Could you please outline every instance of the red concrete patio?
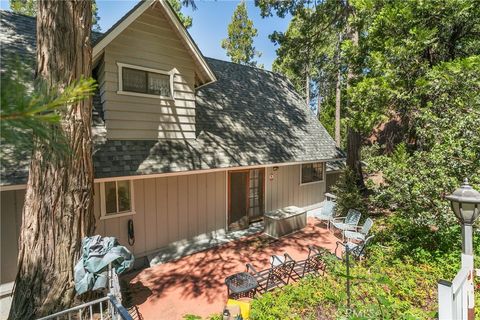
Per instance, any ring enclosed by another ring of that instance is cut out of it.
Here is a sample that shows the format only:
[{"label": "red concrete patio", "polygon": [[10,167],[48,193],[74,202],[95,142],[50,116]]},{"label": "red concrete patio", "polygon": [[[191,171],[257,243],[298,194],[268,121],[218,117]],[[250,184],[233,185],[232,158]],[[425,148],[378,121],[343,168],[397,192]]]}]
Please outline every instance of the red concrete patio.
[{"label": "red concrete patio", "polygon": [[304,259],[308,252],[307,245],[317,245],[325,248],[333,252],[338,239],[325,228],[321,226],[310,217],[307,225],[303,230],[276,240],[260,233],[188,256],[167,263],[144,269],[138,272],[126,275],[123,279],[130,283],[129,287],[131,302],[135,305],[140,319],[182,319],[187,314],[191,314],[206,317],[215,313],[220,313],[227,299],[227,289],[224,283],[225,277],[238,272],[245,271],[245,264],[250,261],[257,270],[268,268],[270,255],[280,255],[287,251],[296,260]]}]

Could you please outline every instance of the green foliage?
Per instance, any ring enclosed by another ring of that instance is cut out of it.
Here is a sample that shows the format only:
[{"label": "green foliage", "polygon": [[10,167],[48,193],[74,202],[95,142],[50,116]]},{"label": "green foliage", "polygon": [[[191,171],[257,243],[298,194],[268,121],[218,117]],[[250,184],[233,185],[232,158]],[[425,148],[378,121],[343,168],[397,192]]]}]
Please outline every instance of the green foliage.
[{"label": "green foliage", "polygon": [[223,49],[225,49],[232,62],[253,66],[257,66],[257,62],[254,59],[261,56],[261,52],[256,51],[253,45],[253,40],[257,35],[257,30],[253,25],[253,21],[248,18],[246,3],[243,0],[237,7],[234,12],[231,23],[228,26],[228,38],[222,40],[221,45]]},{"label": "green foliage", "polygon": [[[290,10],[293,16],[286,31],[282,32],[276,31],[268,37],[278,46],[276,51],[277,57],[272,65],[272,69],[287,76],[296,88],[297,92],[306,98],[308,85],[310,102],[312,106],[317,103],[321,110],[335,110],[335,89],[338,71],[342,74],[341,82],[341,90],[345,91],[345,85],[342,81],[346,71],[345,65],[340,58],[341,53],[340,47],[342,30],[345,22],[341,13],[343,8],[340,1],[322,1],[313,6],[296,6]],[[257,1],[257,5],[262,9],[270,8],[277,10],[277,14],[281,15],[281,10],[277,3],[265,1]],[[320,121],[328,126],[329,120],[334,118],[325,118],[328,114],[321,112],[319,116]],[[333,17],[331,12],[338,12]],[[282,3],[288,5],[288,2]]]},{"label": "green foliage", "polygon": [[390,210],[406,217],[416,224],[422,226],[446,226],[455,222],[447,201],[442,199],[442,195],[451,193],[466,176],[474,187],[480,188],[480,125],[480,98],[478,94],[480,90],[480,56],[474,56],[469,58],[456,60],[441,64],[430,71],[417,82],[422,99],[427,101],[424,107],[418,110],[411,120],[415,125],[417,138],[416,146],[399,145],[391,156],[371,155],[367,161],[371,166],[369,170],[373,172],[382,172],[384,183],[376,188],[372,200],[376,206]]},{"label": "green foliage", "polygon": [[35,16],[36,14],[36,0],[9,0],[10,2],[10,7],[12,11],[30,16]]},{"label": "green foliage", "polygon": [[[350,2],[356,11],[355,24],[362,30],[359,48],[354,48],[347,42],[344,49],[347,60],[359,70],[361,74],[347,91],[350,102],[346,111],[348,115],[347,123],[367,136],[377,124],[384,122],[387,115],[396,114],[409,129],[409,136],[405,136],[405,142],[417,134],[418,124],[410,120],[416,116],[418,110],[428,104],[432,96],[426,93],[424,83],[426,77],[432,81],[432,77],[438,77],[440,71],[432,72],[438,65],[480,54],[480,42],[476,35],[480,29],[480,9],[475,0],[423,1],[419,0],[395,1],[373,0],[358,0]],[[468,91],[463,92],[468,95]]]},{"label": "green foliage", "polygon": [[[172,7],[177,15],[179,19],[185,28],[188,29],[192,26],[193,20],[191,16],[188,16],[182,13],[181,10],[183,5],[187,5],[190,3],[186,3],[179,1],[181,0],[168,0],[168,2]],[[194,5],[193,1],[191,1],[191,4]]]},{"label": "green foliage", "polygon": [[47,90],[45,85],[37,84],[35,91],[31,86],[31,73],[24,67],[18,65],[9,65],[2,74],[0,121],[2,125],[0,140],[3,147],[0,154],[2,162],[13,159],[27,151],[31,150],[35,139],[51,145],[54,150],[64,151],[66,147],[59,125],[64,107],[82,100],[92,95],[96,87],[94,79],[82,79],[60,91],[55,88]]},{"label": "green foliage", "polygon": [[363,214],[367,214],[367,207],[366,202],[363,196],[357,187],[356,182],[355,173],[347,168],[340,176],[340,177],[336,183],[332,188],[332,192],[338,196],[336,201],[337,205],[337,215],[341,215],[343,216],[347,213],[349,209],[357,209]]},{"label": "green foliage", "polygon": [[[9,0],[10,7],[13,12],[19,13],[30,16],[36,16],[37,4],[37,0]],[[92,22],[93,30],[100,31],[100,27],[99,22],[100,18],[98,14],[98,8],[95,0],[91,0],[92,2]]]}]

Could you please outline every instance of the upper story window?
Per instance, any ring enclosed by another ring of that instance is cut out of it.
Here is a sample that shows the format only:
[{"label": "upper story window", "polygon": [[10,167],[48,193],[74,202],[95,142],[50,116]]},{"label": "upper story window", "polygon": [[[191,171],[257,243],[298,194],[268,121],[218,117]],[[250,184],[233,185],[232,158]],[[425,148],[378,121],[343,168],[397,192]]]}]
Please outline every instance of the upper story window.
[{"label": "upper story window", "polygon": [[310,163],[302,164],[301,169],[301,184],[305,184],[318,182],[323,181],[324,166],[324,162],[319,162],[315,163]]},{"label": "upper story window", "polygon": [[173,73],[168,71],[159,70],[137,66],[130,65],[121,63],[117,63],[119,71],[119,94],[126,94],[150,97],[157,97],[171,99],[173,98]]}]

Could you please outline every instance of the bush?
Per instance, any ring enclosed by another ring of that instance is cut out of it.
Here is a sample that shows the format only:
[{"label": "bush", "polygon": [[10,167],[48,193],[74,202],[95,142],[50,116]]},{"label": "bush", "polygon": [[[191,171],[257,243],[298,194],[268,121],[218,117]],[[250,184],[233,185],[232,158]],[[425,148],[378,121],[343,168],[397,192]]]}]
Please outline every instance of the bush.
[{"label": "bush", "polygon": [[361,193],[358,189],[355,183],[355,173],[348,169],[346,169],[340,176],[336,183],[332,188],[332,191],[337,197],[336,201],[337,205],[337,215],[345,215],[349,209],[356,209],[365,214],[367,211],[367,205],[365,199]]}]

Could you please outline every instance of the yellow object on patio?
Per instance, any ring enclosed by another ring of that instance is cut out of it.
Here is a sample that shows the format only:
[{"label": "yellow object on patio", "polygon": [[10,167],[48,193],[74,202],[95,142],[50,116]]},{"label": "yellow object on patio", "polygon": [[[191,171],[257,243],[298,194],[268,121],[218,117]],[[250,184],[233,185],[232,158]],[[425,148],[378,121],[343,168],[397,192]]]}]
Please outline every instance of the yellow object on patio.
[{"label": "yellow object on patio", "polygon": [[244,320],[248,320],[249,319],[250,311],[250,303],[251,299],[247,298],[242,298],[238,300],[230,299],[228,299],[227,304],[227,306],[232,306],[236,305],[240,307],[242,317]]}]

